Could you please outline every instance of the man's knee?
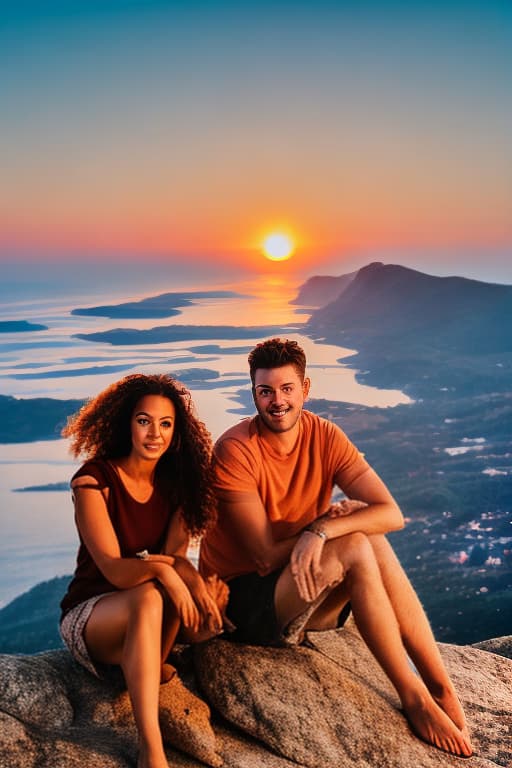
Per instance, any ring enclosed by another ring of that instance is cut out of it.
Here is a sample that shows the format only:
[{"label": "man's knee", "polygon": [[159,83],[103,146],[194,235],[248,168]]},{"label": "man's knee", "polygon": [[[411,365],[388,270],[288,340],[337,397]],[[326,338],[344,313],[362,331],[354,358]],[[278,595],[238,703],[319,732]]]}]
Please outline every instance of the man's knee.
[{"label": "man's knee", "polygon": [[348,571],[355,566],[361,566],[374,567],[376,563],[375,555],[372,545],[368,536],[361,532],[354,532],[336,540],[338,543],[338,551],[339,557],[345,568]]}]

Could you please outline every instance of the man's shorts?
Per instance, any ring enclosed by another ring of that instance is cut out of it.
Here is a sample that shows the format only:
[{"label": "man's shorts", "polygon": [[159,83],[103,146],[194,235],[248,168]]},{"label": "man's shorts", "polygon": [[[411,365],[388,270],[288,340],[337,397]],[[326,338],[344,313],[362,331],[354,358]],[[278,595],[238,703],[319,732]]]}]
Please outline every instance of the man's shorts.
[{"label": "man's shorts", "polygon": [[279,644],[281,636],[281,632],[276,616],[274,599],[275,587],[281,573],[280,569],[263,576],[256,573],[252,573],[233,578],[228,582],[229,590],[229,598],[226,614],[236,628],[228,637],[238,642],[265,646]]},{"label": "man's shorts", "polygon": [[[274,597],[276,584],[282,572],[281,568],[264,576],[254,573],[248,574],[231,579],[228,583],[230,591],[226,615],[237,628],[226,637],[237,642],[265,646],[288,644],[287,635],[287,630],[283,631],[279,625],[276,614]],[[349,603],[341,610],[337,624],[338,628],[343,626],[351,611]],[[303,624],[306,623],[316,606],[312,604],[303,615]],[[301,616],[292,622],[296,634],[298,625],[301,621]]]}]

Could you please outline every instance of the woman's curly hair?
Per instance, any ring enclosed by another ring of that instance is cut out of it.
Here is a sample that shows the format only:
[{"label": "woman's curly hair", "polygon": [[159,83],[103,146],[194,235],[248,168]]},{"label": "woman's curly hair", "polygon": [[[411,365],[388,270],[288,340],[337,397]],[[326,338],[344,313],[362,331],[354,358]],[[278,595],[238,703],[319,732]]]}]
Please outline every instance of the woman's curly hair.
[{"label": "woman's curly hair", "polygon": [[71,416],[62,432],[63,437],[71,438],[70,450],[73,456],[85,455],[89,459],[114,459],[128,456],[131,450],[131,418],[137,402],[146,395],[159,395],[167,398],[175,405],[176,417],[174,434],[169,448],[157,463],[158,477],[167,489],[173,505],[182,508],[185,525],[192,536],[197,536],[204,532],[215,519],[216,505],[213,489],[211,460],[212,454],[212,443],[210,434],[201,420],[196,416],[190,393],[183,385],[167,374],[150,375],[134,374],[115,382],[86,403],[78,412]]}]

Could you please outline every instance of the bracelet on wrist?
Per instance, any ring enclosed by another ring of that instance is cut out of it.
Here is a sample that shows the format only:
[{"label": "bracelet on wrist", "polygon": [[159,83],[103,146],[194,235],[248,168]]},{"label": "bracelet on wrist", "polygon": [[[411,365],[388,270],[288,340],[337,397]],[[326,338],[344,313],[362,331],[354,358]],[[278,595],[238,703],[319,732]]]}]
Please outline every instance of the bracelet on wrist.
[{"label": "bracelet on wrist", "polygon": [[328,536],[324,529],[322,528],[316,528],[312,526],[309,526],[305,528],[305,532],[308,532],[316,535],[321,538],[324,542],[328,540]]}]

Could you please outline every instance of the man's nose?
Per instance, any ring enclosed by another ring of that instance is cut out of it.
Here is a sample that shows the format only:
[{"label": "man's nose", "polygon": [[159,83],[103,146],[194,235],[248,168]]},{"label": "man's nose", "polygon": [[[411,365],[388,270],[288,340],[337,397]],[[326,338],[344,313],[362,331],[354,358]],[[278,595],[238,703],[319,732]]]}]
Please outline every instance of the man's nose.
[{"label": "man's nose", "polygon": [[273,403],[278,404],[279,404],[283,402],[283,393],[279,390],[275,390],[273,393]]}]

